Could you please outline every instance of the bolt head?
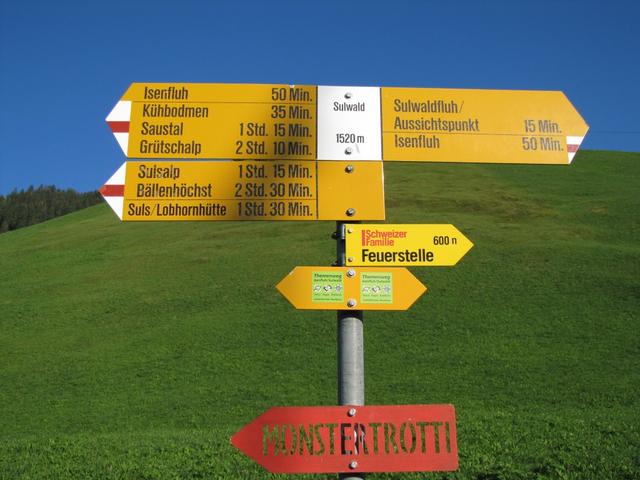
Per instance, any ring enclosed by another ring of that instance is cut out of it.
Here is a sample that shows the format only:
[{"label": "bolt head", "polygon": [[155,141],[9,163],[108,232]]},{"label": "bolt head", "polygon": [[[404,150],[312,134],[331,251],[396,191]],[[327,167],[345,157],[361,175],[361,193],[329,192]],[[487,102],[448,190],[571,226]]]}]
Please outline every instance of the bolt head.
[{"label": "bolt head", "polygon": [[356,209],[350,208],[346,210],[346,214],[347,216],[351,216],[355,215],[356,211],[354,210]]},{"label": "bolt head", "polygon": [[352,97],[352,93],[350,92],[346,92],[344,95],[344,96],[346,99],[350,99]]},{"label": "bolt head", "polygon": [[352,262],[354,261],[354,257],[348,257],[347,260],[348,262]]},{"label": "bolt head", "polygon": [[356,272],[354,271],[356,270],[350,269],[347,272],[347,276],[350,277],[354,277]]},{"label": "bolt head", "polygon": [[350,155],[353,151],[354,150],[350,147],[347,147],[345,150],[345,154]]},{"label": "bolt head", "polygon": [[356,300],[354,299],[349,299],[347,302],[347,306],[351,308],[355,307],[357,304]]},{"label": "bolt head", "polygon": [[354,170],[354,169],[353,165],[348,165],[345,167],[345,171],[348,173],[352,173]]},{"label": "bolt head", "polygon": [[347,233],[353,233],[353,229],[352,228],[348,228],[347,231]]},{"label": "bolt head", "polygon": [[356,461],[351,461],[349,464],[349,468],[352,469],[356,469],[358,466],[358,462]]},{"label": "bolt head", "polygon": [[348,416],[351,417],[355,416],[356,414],[356,409],[354,408],[350,408],[348,411]]}]

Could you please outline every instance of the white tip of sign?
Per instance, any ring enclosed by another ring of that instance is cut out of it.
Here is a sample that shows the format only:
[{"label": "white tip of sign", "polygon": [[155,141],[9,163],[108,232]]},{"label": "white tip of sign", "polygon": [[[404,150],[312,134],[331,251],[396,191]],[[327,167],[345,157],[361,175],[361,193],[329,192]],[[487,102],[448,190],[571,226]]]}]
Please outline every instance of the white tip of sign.
[{"label": "white tip of sign", "polygon": [[125,185],[126,165],[125,161],[118,169],[109,179],[106,183],[106,185]]},{"label": "white tip of sign", "polygon": [[103,197],[121,221],[123,219],[123,215],[124,197],[107,197]]},{"label": "white tip of sign", "polygon": [[122,150],[126,157],[128,151],[128,147],[129,133],[127,132],[114,132],[113,134]]},{"label": "white tip of sign", "polygon": [[128,149],[129,129],[131,113],[131,101],[119,101],[108,115],[106,121],[111,129],[118,143],[126,156]]},{"label": "white tip of sign", "polygon": [[567,136],[566,142],[567,146],[568,159],[568,163],[571,164],[584,138],[583,136]]},{"label": "white tip of sign", "polygon": [[131,115],[131,101],[118,101],[112,110],[106,118],[106,122],[129,122]]},{"label": "white tip of sign", "polygon": [[126,169],[126,163],[123,163],[113,175],[109,179],[100,190],[100,192],[105,200],[120,219],[122,221],[124,202],[124,189]]}]

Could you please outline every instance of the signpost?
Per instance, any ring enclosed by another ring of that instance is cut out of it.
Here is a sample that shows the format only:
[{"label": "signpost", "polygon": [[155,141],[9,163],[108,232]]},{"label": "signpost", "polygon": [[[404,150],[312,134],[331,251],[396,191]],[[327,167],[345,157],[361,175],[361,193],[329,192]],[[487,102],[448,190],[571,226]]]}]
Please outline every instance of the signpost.
[{"label": "signpost", "polygon": [[448,224],[346,224],[346,264],[350,266],[386,265],[391,266],[454,266],[474,246],[455,226]]},{"label": "signpost", "polygon": [[340,267],[307,266],[294,268],[276,287],[281,294],[297,309],[330,310],[406,310],[426,291],[426,287],[405,268],[386,268],[362,267],[358,268]]},{"label": "signpost", "polygon": [[589,128],[562,92],[237,84],[133,83],[105,119],[126,156],[137,160],[124,163],[99,191],[123,221],[188,220],[336,220],[337,260],[332,267],[296,267],[276,287],[296,309],[337,310],[338,407],[274,407],[233,435],[232,444],[273,473],[341,473],[341,478],[360,479],[363,472],[453,471],[458,467],[455,412],[452,405],[365,406],[363,310],[407,310],[427,289],[403,266],[453,266],[474,246],[454,225],[359,224],[363,221],[385,219],[382,161],[570,164]]},{"label": "signpost", "polygon": [[345,162],[282,161],[241,161],[176,161],[172,162],[132,161],[124,163],[101,189],[101,193],[122,221],[241,220],[302,220],[383,219],[385,215],[382,164],[378,162],[360,162],[356,165]]},{"label": "signpost", "polygon": [[375,87],[305,86],[270,84],[149,84],[133,83],[107,117],[107,121],[126,156],[134,158],[195,159],[336,160],[560,164],[570,164],[589,128],[561,91],[529,91]]},{"label": "signpost", "polygon": [[231,439],[231,443],[270,472],[277,473],[330,473],[452,471],[458,469],[457,442],[455,412],[453,405],[352,406],[336,407],[280,407],[272,408],[255,419],[236,433]]}]

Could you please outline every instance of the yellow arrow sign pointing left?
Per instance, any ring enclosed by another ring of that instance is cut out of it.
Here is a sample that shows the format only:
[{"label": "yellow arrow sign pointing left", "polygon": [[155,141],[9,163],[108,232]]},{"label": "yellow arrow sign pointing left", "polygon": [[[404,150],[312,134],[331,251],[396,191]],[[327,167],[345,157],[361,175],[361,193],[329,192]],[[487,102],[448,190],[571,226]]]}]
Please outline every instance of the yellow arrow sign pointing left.
[{"label": "yellow arrow sign pointing left", "polygon": [[275,287],[296,309],[329,310],[406,310],[426,291],[426,287],[405,268],[385,268],[363,267],[359,268],[339,267],[308,266],[295,268]]},{"label": "yellow arrow sign pointing left", "polygon": [[355,166],[348,162],[325,161],[273,161],[177,161],[173,162],[133,161],[124,163],[99,191],[122,221],[182,221],[261,220],[332,220],[385,219],[382,163],[362,161]]}]

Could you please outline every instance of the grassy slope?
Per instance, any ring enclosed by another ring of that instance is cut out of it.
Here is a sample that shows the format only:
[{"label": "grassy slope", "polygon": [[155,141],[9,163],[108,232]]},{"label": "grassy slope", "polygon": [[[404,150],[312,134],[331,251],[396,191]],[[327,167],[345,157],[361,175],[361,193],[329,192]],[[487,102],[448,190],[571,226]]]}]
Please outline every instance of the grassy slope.
[{"label": "grassy slope", "polygon": [[[334,254],[331,223],[119,223],[105,204],[0,237],[0,478],[263,478],[271,476],[237,452],[227,442],[232,433],[266,409],[278,405],[333,405],[336,400],[335,315],[331,312],[295,312],[273,287],[295,265],[330,264]],[[476,244],[456,268],[412,269],[431,290],[408,312],[366,314],[366,383],[368,404],[453,403],[457,408],[461,469],[446,478],[637,478],[640,474],[640,341],[640,234],[640,154],[581,152],[571,167],[539,166],[394,164],[386,165],[387,223],[453,223]],[[425,478],[421,475],[392,475],[403,478]]]}]

